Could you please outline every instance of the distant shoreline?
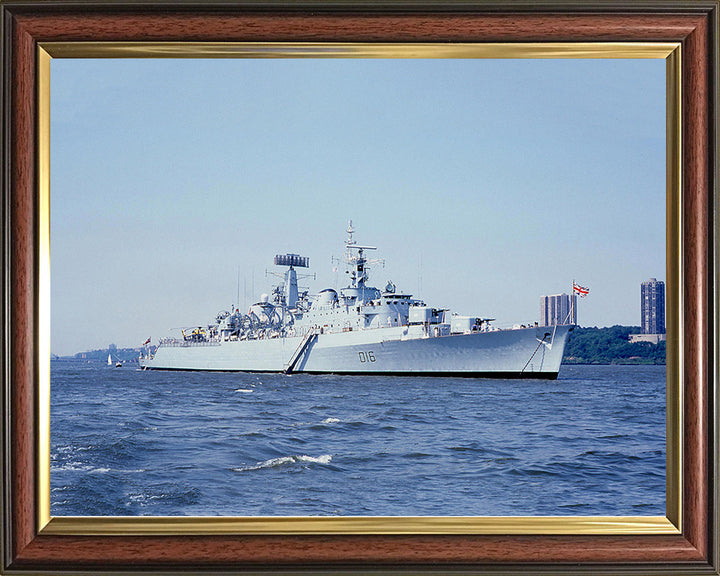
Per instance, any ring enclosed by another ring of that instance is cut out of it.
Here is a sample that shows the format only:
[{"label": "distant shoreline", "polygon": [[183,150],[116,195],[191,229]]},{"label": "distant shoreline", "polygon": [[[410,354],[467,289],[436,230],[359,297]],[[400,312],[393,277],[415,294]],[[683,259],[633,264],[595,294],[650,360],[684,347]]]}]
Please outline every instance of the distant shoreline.
[{"label": "distant shoreline", "polygon": [[623,326],[617,325],[607,328],[588,327],[590,328],[578,327],[570,333],[563,360],[563,364],[568,365],[666,365],[666,352],[665,341],[654,344],[647,342],[630,343],[628,339],[631,334],[640,334],[640,326]]},{"label": "distant shoreline", "polygon": [[640,360],[640,361],[620,359],[616,361],[606,362],[597,362],[591,363],[584,361],[578,361],[572,358],[568,359],[563,359],[562,365],[587,366],[645,366],[660,365],[665,366],[665,362],[646,361]]}]

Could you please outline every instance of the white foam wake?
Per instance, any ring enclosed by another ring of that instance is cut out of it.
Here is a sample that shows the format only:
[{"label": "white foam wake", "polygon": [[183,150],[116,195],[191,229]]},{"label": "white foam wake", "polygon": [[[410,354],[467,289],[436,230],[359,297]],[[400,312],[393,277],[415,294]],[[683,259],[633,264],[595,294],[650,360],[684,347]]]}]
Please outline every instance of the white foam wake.
[{"label": "white foam wake", "polygon": [[332,456],[328,454],[316,457],[301,455],[288,456],[270,459],[253,465],[235,468],[232,469],[237,472],[243,472],[270,468],[302,462],[323,464],[327,464],[332,460]]},{"label": "white foam wake", "polygon": [[322,455],[318,457],[312,457],[304,455],[295,457],[299,461],[317,463],[324,464],[328,464],[332,459],[332,455],[326,454],[328,455]]}]

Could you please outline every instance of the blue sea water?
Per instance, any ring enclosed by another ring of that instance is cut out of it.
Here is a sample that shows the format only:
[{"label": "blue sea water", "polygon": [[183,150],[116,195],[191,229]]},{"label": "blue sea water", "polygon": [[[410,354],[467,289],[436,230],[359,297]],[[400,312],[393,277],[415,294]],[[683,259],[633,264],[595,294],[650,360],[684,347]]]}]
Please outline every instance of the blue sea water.
[{"label": "blue sea water", "polygon": [[132,367],[115,368],[83,361],[54,361],[51,368],[51,512],[54,516],[123,515],[257,516],[373,515],[392,516],[425,515],[665,515],[665,366],[563,366],[557,381],[410,377],[372,377],[141,371]]}]

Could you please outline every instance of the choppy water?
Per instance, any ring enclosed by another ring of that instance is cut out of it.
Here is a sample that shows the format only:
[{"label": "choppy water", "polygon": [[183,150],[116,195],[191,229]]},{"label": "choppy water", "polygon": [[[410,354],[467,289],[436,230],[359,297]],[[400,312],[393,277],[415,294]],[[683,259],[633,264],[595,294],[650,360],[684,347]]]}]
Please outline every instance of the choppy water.
[{"label": "choppy water", "polygon": [[558,381],[445,378],[323,376],[139,371],[128,366],[118,369],[95,363],[52,362],[51,392],[51,511],[53,515],[402,515],[665,515],[665,366],[563,366]]}]

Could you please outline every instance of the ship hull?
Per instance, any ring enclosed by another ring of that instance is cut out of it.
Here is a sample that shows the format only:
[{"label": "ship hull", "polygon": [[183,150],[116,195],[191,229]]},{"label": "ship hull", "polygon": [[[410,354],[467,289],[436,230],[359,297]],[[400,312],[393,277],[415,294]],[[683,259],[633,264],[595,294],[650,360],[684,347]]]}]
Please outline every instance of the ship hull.
[{"label": "ship hull", "polygon": [[292,372],[314,374],[354,374],[488,377],[501,378],[557,378],[570,326],[538,327],[441,336],[434,336],[422,326],[402,326],[390,328],[319,334],[298,354],[302,339],[298,337],[261,340],[194,343],[179,342],[174,345],[160,345],[153,358],[141,358],[141,366],[146,369],[263,372],[284,372],[293,359]]}]

